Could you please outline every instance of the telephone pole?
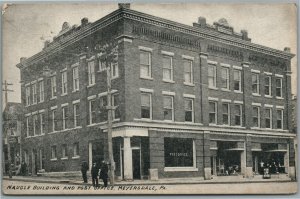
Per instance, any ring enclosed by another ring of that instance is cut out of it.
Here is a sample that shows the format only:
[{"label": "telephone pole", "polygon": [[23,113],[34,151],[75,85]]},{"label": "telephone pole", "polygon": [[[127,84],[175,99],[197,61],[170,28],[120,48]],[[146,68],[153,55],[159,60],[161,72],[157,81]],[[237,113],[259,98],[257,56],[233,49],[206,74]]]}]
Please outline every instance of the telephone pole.
[{"label": "telephone pole", "polygon": [[[12,133],[8,131],[10,131],[8,121],[4,121],[6,122],[6,132],[7,144],[8,160],[9,174],[9,178],[12,178],[12,173],[11,158],[10,141],[10,134]],[[14,85],[11,83],[9,83],[5,80],[3,84],[4,84],[4,89],[1,90],[5,92],[5,106],[7,105],[8,101],[8,92],[13,92],[13,90],[9,89],[8,90],[8,86]]]},{"label": "telephone pole", "polygon": [[5,106],[8,102],[8,92],[13,92],[13,90],[9,89],[8,90],[8,86],[12,86],[14,84],[10,83],[9,83],[5,80],[3,84],[4,84],[4,89],[1,90],[5,92],[4,95],[5,93]]},{"label": "telephone pole", "polygon": [[108,134],[108,150],[110,166],[110,183],[113,187],[115,179],[115,164],[113,155],[112,136],[112,127],[113,115],[112,111],[116,108],[112,106],[111,80],[111,68],[112,64],[117,63],[118,59],[118,46],[111,43],[110,44],[106,44],[102,46],[98,45],[97,46],[100,52],[100,60],[104,61],[106,65],[107,81],[107,106],[106,108],[108,112],[107,132]]}]

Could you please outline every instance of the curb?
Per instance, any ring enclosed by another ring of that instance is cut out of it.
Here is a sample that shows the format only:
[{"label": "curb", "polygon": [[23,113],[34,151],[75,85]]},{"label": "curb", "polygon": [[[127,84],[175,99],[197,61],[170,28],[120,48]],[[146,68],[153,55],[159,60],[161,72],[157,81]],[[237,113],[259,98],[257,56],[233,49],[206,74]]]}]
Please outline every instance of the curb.
[{"label": "curb", "polygon": [[[188,182],[183,182],[185,183],[179,182],[163,182],[143,183],[132,183],[128,184],[124,183],[116,183],[115,186],[135,186],[139,185],[140,186],[159,185],[169,185],[196,184],[227,184],[246,183],[282,183],[291,182],[295,182],[297,181],[287,180],[270,180],[266,181],[260,180],[253,180],[249,181],[217,181],[219,182],[213,181],[208,181]],[[17,181],[30,182],[43,183],[47,183],[62,184],[62,183],[70,185],[83,185],[92,186],[91,184],[85,183],[81,183],[69,180],[59,180],[55,181],[47,180],[42,180],[26,179],[6,178],[6,177],[2,179],[4,180]]]}]

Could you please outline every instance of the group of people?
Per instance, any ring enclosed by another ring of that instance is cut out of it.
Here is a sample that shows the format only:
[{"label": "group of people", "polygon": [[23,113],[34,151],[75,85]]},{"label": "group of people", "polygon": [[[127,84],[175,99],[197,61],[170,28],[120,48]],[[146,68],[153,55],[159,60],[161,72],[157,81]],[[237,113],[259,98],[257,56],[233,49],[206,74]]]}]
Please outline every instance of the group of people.
[{"label": "group of people", "polygon": [[282,173],[286,172],[285,171],[285,169],[284,165],[281,165],[280,162],[277,162],[273,160],[269,163],[264,163],[262,160],[260,163],[260,168],[259,172],[262,173],[263,173],[264,169],[266,169],[267,168],[271,174]]},{"label": "group of people", "polygon": [[[98,175],[100,180],[101,178],[104,184],[104,187],[107,187],[108,177],[108,167],[107,163],[103,160],[101,164],[102,165],[97,165],[97,164],[95,161],[93,164],[91,170],[92,183],[94,187],[98,187],[99,186],[99,182],[98,177]],[[83,161],[81,167],[82,176],[84,183],[87,183],[87,172],[89,168],[87,162]],[[99,175],[99,171],[100,169],[100,173]]]}]

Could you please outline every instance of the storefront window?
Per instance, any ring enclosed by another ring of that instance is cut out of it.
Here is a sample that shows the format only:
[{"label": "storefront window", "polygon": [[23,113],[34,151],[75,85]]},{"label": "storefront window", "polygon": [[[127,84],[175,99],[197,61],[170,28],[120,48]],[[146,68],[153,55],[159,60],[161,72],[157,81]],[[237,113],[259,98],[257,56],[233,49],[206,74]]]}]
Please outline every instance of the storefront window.
[{"label": "storefront window", "polygon": [[165,160],[165,167],[192,167],[193,165],[193,140],[190,138],[164,138],[164,142]]}]

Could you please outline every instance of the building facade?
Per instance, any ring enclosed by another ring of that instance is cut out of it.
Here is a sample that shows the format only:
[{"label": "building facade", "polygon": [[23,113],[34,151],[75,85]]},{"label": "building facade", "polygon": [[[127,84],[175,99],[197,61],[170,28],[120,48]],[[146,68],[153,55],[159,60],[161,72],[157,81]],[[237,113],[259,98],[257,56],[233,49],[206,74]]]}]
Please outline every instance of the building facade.
[{"label": "building facade", "polygon": [[150,179],[176,177],[203,177],[210,180],[212,175],[241,175],[248,177],[262,173],[262,169],[268,165],[277,164],[276,172],[287,173],[291,177],[295,176],[294,135],[291,131],[291,107],[291,60],[293,56],[287,47],[282,51],[273,49],[252,43],[247,31],[235,32],[225,19],[221,19],[212,25],[207,24],[205,18],[199,17],[198,22],[190,26],[131,10],[129,4],[120,4],[119,9],[93,23],[84,18],[80,26],[71,26],[65,22],[60,33],[50,42],[46,42],[43,50],[30,58],[22,58],[17,67],[21,70],[22,92],[22,102],[26,107],[24,126],[24,146],[23,155],[33,174],[40,170],[48,172],[64,172],[79,171],[81,162],[86,161],[90,164],[108,159],[107,128],[107,81],[105,69],[106,63],[102,62],[98,47],[106,43],[117,43],[118,49],[117,63],[111,64],[113,117],[113,149],[116,166],[115,174],[118,179]]},{"label": "building facade", "polygon": [[9,169],[9,165],[12,164],[16,166],[20,164],[21,164],[21,142],[22,144],[21,135],[22,124],[24,113],[24,112],[22,104],[18,103],[8,102],[5,107],[4,111],[3,112],[3,138],[2,143],[3,148],[2,152],[3,152],[2,160],[3,164],[3,173],[8,174]]}]

